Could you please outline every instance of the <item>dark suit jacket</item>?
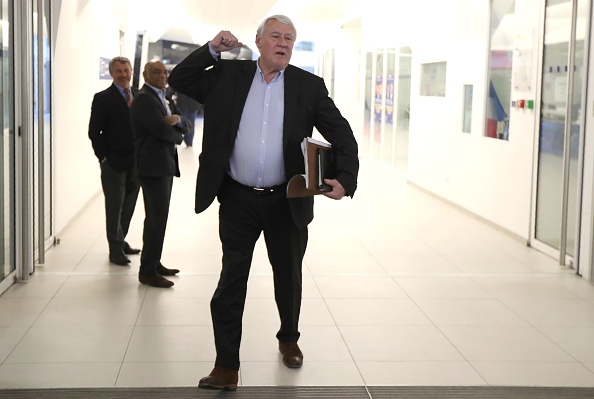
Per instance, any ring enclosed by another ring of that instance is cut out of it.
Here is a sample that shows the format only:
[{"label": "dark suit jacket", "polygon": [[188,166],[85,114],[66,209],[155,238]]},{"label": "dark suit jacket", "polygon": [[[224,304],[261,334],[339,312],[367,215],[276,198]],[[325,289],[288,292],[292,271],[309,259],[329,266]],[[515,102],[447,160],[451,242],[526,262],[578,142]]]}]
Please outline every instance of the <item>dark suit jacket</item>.
[{"label": "dark suit jacket", "polygon": [[[122,171],[126,170],[128,171],[132,170],[134,162],[134,145],[132,132],[129,115],[129,109],[122,95],[117,87],[113,83],[108,88],[95,94],[93,99],[88,134],[91,140],[95,154],[100,161],[105,159],[113,169]],[[136,89],[132,88],[133,97],[137,93]]]},{"label": "dark suit jacket", "polygon": [[[167,113],[158,96],[151,87],[144,85],[137,93],[130,109],[130,118],[134,137],[135,163],[138,175],[150,177],[169,176],[180,176],[177,152],[175,144],[180,144],[183,139],[183,134],[188,131],[189,124],[187,120],[182,117],[185,128],[169,125],[163,120]],[[179,114],[172,100],[168,97],[168,101],[172,114]]]},{"label": "dark suit jacket", "polygon": [[[256,61],[228,60],[214,61],[207,44],[192,53],[172,70],[168,82],[177,91],[188,95],[204,105],[204,120],[202,152],[199,159],[195,209],[197,213],[204,211],[213,201],[229,168],[229,161],[245,103],[256,69]],[[342,184],[348,195],[352,196],[356,190],[358,169],[357,144],[350,126],[328,95],[323,79],[296,67],[289,65],[285,70],[283,138],[285,177],[289,179],[296,174],[303,174],[305,170],[301,144],[304,138],[312,135],[314,126],[334,148],[337,173],[336,179]],[[293,219],[298,226],[305,227],[313,218],[313,197],[288,199]]]}]

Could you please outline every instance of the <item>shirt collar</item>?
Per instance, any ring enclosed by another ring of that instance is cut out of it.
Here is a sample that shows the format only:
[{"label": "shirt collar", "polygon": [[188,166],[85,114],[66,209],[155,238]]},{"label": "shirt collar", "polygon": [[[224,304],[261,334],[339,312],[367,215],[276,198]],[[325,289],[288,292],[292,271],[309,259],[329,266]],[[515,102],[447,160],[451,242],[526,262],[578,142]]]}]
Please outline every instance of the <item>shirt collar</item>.
[{"label": "shirt collar", "polygon": [[[284,69],[280,71],[279,71],[271,81],[271,83],[279,80],[284,74],[285,70]],[[260,59],[259,57],[256,63],[257,67],[257,72],[258,72],[260,77],[262,80],[262,82],[265,82],[264,78],[263,73],[259,65],[259,61]]]},{"label": "shirt collar", "polygon": [[[118,89],[122,95],[125,94],[124,91],[125,89],[116,83],[114,81],[113,83]],[[131,94],[132,92],[131,87],[127,90],[129,90]]]},{"label": "shirt collar", "polygon": [[160,89],[149,84],[145,82],[145,84],[155,91],[159,96],[161,96],[165,98],[165,93],[166,93],[165,89]]}]

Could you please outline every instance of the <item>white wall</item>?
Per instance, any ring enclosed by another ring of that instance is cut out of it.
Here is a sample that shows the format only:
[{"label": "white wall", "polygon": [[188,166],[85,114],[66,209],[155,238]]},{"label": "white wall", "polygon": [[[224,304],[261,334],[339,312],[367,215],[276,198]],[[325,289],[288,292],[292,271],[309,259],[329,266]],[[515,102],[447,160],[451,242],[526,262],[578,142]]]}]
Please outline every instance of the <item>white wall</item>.
[{"label": "white wall", "polygon": [[100,170],[88,136],[88,126],[93,94],[111,85],[111,80],[99,80],[99,57],[110,58],[120,54],[120,43],[119,32],[121,25],[110,9],[109,2],[104,0],[65,0],[53,16],[53,23],[55,27],[53,70],[53,134],[54,138],[55,226],[58,235],[79,211],[101,190],[100,181]]},{"label": "white wall", "polygon": [[[409,44],[412,49],[412,76],[408,179],[413,183],[450,201],[528,241],[530,236],[531,203],[535,136],[538,132],[534,111],[512,109],[510,116],[510,141],[505,141],[484,137],[484,127],[487,81],[489,34],[489,1],[461,0],[438,2],[431,0],[419,0],[412,4],[392,5],[390,10],[375,7],[365,18],[363,26],[363,46],[368,50]],[[446,97],[419,96],[421,63],[447,61]],[[538,27],[540,0],[516,0],[517,31],[530,42]],[[536,99],[537,51],[535,47],[523,55],[529,54],[531,89],[512,90],[512,99]],[[463,87],[466,83],[474,85],[472,125],[472,134],[462,133]]]},{"label": "white wall", "polygon": [[331,40],[319,40],[318,42],[322,55],[325,50],[333,48],[335,50],[334,57],[334,76],[333,99],[342,114],[348,121],[354,131],[358,129],[361,123],[363,113],[361,107],[359,84],[360,68],[359,60],[360,54],[361,26],[356,21],[340,26],[335,26],[324,37]]}]

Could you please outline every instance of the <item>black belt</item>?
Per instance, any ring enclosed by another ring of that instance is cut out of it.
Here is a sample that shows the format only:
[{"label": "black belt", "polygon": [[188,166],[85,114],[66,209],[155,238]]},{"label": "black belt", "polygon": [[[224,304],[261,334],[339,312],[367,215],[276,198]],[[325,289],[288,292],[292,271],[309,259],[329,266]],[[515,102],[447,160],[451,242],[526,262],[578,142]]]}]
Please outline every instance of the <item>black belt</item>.
[{"label": "black belt", "polygon": [[267,187],[260,188],[258,187],[252,187],[244,185],[240,183],[229,177],[228,180],[236,186],[253,193],[257,195],[266,195],[275,193],[286,190],[286,183],[278,185]]}]

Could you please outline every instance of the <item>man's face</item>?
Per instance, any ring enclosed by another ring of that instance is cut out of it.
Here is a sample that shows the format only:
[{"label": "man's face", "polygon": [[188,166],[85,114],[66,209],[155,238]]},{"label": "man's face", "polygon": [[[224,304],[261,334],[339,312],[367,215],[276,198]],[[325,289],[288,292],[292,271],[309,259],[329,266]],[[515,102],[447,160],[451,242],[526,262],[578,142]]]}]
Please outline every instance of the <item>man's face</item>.
[{"label": "man's face", "polygon": [[256,35],[256,43],[261,55],[260,59],[261,63],[260,67],[264,73],[277,72],[286,68],[290,61],[296,36],[296,32],[293,28],[274,19],[266,22],[262,36]]},{"label": "man's face", "polygon": [[143,73],[143,75],[145,82],[157,88],[162,89],[166,88],[168,74],[165,65],[159,61],[158,61],[148,63],[147,67]]},{"label": "man's face", "polygon": [[132,75],[132,69],[128,63],[123,63],[116,61],[113,64],[110,74],[114,82],[121,87],[129,89]]}]

